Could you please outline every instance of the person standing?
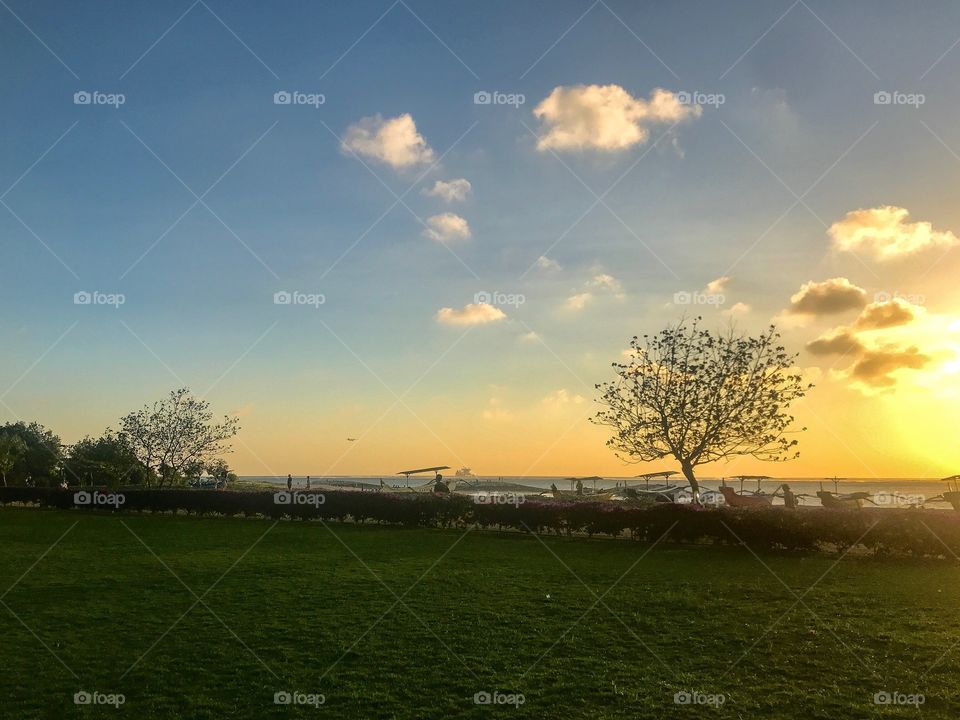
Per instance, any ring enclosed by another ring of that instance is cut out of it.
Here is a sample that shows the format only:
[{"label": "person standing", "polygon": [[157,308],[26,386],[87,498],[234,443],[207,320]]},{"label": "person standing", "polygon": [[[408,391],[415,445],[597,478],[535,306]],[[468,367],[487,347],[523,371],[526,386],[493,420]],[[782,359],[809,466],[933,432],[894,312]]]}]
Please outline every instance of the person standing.
[{"label": "person standing", "polygon": [[288,491],[292,490],[292,475],[288,474],[287,481],[287,487]]},{"label": "person standing", "polygon": [[306,479],[306,488],[309,492],[311,485],[311,480],[310,476],[307,476]]}]

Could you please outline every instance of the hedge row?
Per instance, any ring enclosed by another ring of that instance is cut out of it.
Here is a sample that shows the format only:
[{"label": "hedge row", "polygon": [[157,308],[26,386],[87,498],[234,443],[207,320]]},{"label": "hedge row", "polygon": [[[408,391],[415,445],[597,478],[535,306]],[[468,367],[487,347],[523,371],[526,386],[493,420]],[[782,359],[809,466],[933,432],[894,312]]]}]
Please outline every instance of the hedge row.
[{"label": "hedge row", "polygon": [[515,503],[479,503],[467,495],[421,495],[340,491],[326,492],[295,492],[285,504],[283,494],[266,491],[207,491],[172,489],[156,490],[91,491],[78,498],[73,490],[11,487],[0,489],[0,504],[26,503],[55,508],[189,513],[363,522],[422,527],[476,527],[570,534],[624,536],[650,541],[660,538],[675,542],[744,543],[752,549],[843,550],[856,546],[880,554],[948,557],[960,554],[960,515],[951,511],[903,509],[840,510],[803,508],[792,510],[778,507],[761,509],[703,508],[680,505],[639,505],[558,501],[541,499]]}]

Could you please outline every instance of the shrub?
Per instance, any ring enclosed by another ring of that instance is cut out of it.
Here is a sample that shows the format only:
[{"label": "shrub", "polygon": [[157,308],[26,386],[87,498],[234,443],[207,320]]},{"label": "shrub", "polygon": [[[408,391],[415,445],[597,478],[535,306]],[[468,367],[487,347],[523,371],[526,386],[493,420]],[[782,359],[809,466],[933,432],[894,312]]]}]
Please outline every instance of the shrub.
[{"label": "shrub", "polygon": [[[299,493],[313,496],[310,503],[283,504],[276,502],[274,491],[210,491],[186,489],[133,489],[121,490],[123,501],[116,509],[143,512],[187,512],[199,515],[254,516],[307,520],[371,522],[414,527],[478,527],[542,533],[620,536],[627,534],[638,540],[653,541],[662,537],[673,542],[714,542],[746,545],[753,550],[774,549],[793,551],[867,549],[877,554],[948,558],[960,554],[960,515],[949,511],[927,511],[912,509],[868,509],[702,508],[673,504],[652,505],[559,501],[548,499],[528,500],[519,504],[475,503],[471,497],[453,494],[405,494],[340,491]],[[0,504],[21,503],[64,509],[115,509],[108,505],[76,505],[74,491],[49,488],[0,487]]]}]

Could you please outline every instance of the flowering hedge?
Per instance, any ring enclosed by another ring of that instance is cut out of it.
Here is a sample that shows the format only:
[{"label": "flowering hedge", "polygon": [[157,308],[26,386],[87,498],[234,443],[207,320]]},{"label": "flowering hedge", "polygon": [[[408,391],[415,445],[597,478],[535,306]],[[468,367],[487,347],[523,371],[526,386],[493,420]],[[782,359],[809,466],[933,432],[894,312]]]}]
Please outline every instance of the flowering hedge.
[{"label": "flowering hedge", "polygon": [[326,492],[210,491],[171,489],[90,490],[79,496],[75,491],[46,488],[0,487],[0,504],[23,503],[65,509],[153,512],[182,512],[220,515],[367,522],[423,527],[482,527],[544,533],[625,536],[650,541],[660,538],[675,542],[743,543],[754,549],[811,550],[861,548],[880,554],[953,557],[960,554],[960,515],[951,511],[903,509],[874,509],[852,510],[803,508],[792,510],[778,507],[761,509],[713,508],[704,509],[681,505],[641,505],[560,501],[541,499],[509,503],[477,502],[471,496],[337,491]]}]

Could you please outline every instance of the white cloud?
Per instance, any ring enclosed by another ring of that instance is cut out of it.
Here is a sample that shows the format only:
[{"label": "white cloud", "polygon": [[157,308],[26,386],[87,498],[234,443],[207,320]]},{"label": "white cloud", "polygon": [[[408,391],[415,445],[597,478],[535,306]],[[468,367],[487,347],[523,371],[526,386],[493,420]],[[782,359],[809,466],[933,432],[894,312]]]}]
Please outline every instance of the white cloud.
[{"label": "white cloud", "polygon": [[461,309],[457,309],[446,307],[439,310],[436,315],[436,320],[443,324],[459,326],[481,325],[503,320],[506,316],[504,312],[495,306],[484,303],[472,303],[466,305]]},{"label": "white cloud", "polygon": [[620,281],[610,275],[605,273],[601,273],[596,275],[587,282],[587,286],[611,292],[620,295],[622,292],[622,287]]},{"label": "white cloud", "polygon": [[950,231],[935,231],[929,221],[908,222],[909,210],[894,206],[882,206],[874,208],[851,211],[841,220],[832,224],[828,232],[838,250],[851,251],[865,250],[881,261],[892,260],[931,248],[946,248],[957,244],[958,238]]},{"label": "white cloud", "polygon": [[461,178],[448,181],[437,180],[431,188],[421,191],[425,196],[434,197],[438,197],[449,203],[456,201],[463,201],[471,194],[472,186],[468,180]]},{"label": "white cloud", "polygon": [[521,343],[530,343],[539,342],[541,338],[539,334],[534,331],[530,331],[518,337]]},{"label": "white cloud", "polygon": [[380,115],[364,118],[348,127],[341,142],[341,149],[388,165],[395,169],[400,170],[421,164],[431,163],[434,159],[434,152],[417,130],[415,122],[410,114],[403,114],[393,118],[385,119]]},{"label": "white cloud", "polygon": [[649,127],[658,124],[671,124],[701,115],[702,109],[697,105],[682,104],[674,92],[658,88],[653,90],[649,99],[636,98],[619,85],[601,85],[558,86],[532,111],[542,124],[542,130],[538,145],[539,150],[577,150],[592,149],[606,151],[624,150],[649,140]]},{"label": "white cloud", "polygon": [[709,294],[718,294],[723,292],[731,278],[726,276],[724,276],[713,280],[708,283],[705,288],[705,292]]},{"label": "white cloud", "polygon": [[593,298],[593,294],[590,292],[582,292],[584,293],[575,294],[568,297],[565,303],[565,308],[572,310],[582,310]]},{"label": "white cloud", "polygon": [[467,221],[457,214],[448,212],[429,217],[426,221],[427,226],[423,232],[423,237],[442,243],[459,240],[465,240],[471,238],[471,232]]},{"label": "white cloud", "polygon": [[722,314],[730,317],[737,317],[745,315],[749,313],[751,309],[750,305],[742,302],[738,302],[722,312]]},{"label": "white cloud", "polygon": [[535,263],[536,267],[542,270],[549,271],[559,271],[563,269],[557,261],[544,256],[540,256]]},{"label": "white cloud", "polygon": [[618,279],[606,273],[597,273],[584,283],[584,291],[570,295],[565,302],[564,307],[569,310],[578,311],[583,309],[588,304],[593,302],[599,294],[611,294],[620,301],[625,297],[622,291],[622,285]]}]

